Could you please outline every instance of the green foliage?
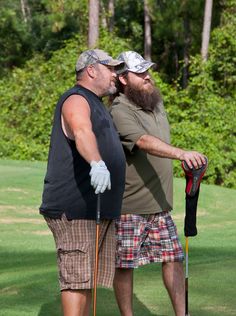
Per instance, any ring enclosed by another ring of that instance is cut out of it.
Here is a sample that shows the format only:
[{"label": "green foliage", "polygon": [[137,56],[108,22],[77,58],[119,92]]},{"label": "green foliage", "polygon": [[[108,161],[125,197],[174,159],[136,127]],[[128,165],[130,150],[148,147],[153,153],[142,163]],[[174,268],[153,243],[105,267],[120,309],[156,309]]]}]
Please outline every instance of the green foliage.
[{"label": "green foliage", "polygon": [[168,1],[164,0],[156,1],[151,0],[149,6],[151,11],[152,23],[152,32],[154,41],[152,47],[152,59],[157,62],[158,70],[166,81],[170,82],[177,79],[181,71],[181,67],[179,67],[179,63],[185,58],[184,54],[190,55],[200,51],[201,39],[199,35],[202,31],[202,23],[198,22],[203,20],[204,6],[205,1],[201,0],[195,1],[188,1],[178,0]]},{"label": "green foliage", "polygon": [[130,39],[122,39],[117,36],[115,32],[114,33],[110,33],[103,29],[101,31],[100,29],[99,44],[99,48],[104,50],[109,53],[109,54],[115,58],[116,57],[120,54],[121,51],[130,50],[131,48],[131,43]]},{"label": "green foliage", "polygon": [[24,24],[19,24],[19,19],[16,12],[9,8],[5,7],[0,10],[1,13],[0,18],[0,39],[1,37],[0,46],[0,52],[1,50],[0,59],[0,75],[6,74],[8,69],[10,69],[14,66],[21,65],[24,60],[31,54],[31,50],[27,46],[28,42],[28,38],[27,29]]},{"label": "green foliage", "polygon": [[[27,62],[24,68],[17,68],[0,81],[0,131],[1,135],[0,146],[0,157],[17,159],[46,160],[54,108],[60,95],[74,84],[74,67],[77,57],[86,47],[87,36],[85,28],[85,21],[87,17],[87,1],[75,4],[74,13],[83,8],[86,16],[81,17],[81,35],[69,40],[63,41],[68,25],[72,26],[74,19],[79,22],[68,8],[68,3],[73,4],[73,0],[61,1],[54,3],[48,0],[38,2],[28,1],[36,13],[31,22],[34,28],[35,43],[31,37],[32,45],[42,44],[41,50],[45,54],[38,54],[32,59]],[[188,88],[182,89],[176,80],[173,86],[165,82],[166,76],[162,71],[153,73],[154,80],[162,93],[171,126],[172,144],[182,148],[201,151],[209,157],[209,168],[205,178],[207,182],[236,188],[236,124],[235,120],[236,98],[236,40],[234,34],[236,34],[236,0],[221,1],[224,10],[221,19],[221,24],[213,30],[211,39],[208,62],[202,63],[200,56],[193,54],[190,64],[190,75]],[[142,52],[142,2],[138,1],[117,0],[116,21],[116,28],[114,33],[109,33],[103,29],[100,30],[99,48],[106,50],[115,58],[121,51],[133,49]],[[20,65],[24,58],[28,59],[27,52],[23,55],[24,47],[23,43],[29,42],[27,29],[17,22],[20,17],[18,4],[14,1],[1,8],[0,31],[4,39],[8,28],[10,36],[0,47],[4,53],[0,58],[0,64],[17,64],[13,53],[14,49],[18,52]],[[153,23],[159,26],[155,30],[160,38],[155,43],[155,50],[161,49],[164,40],[166,50],[160,63],[165,61],[164,55],[169,56],[167,51],[172,49],[171,43],[174,32],[180,46],[183,39],[182,28],[178,19],[173,18],[169,21],[174,7],[180,16],[187,9],[178,5],[183,2],[179,0],[171,2],[171,8],[167,7],[167,1],[160,1],[156,2],[152,0],[149,4],[155,9],[160,8],[156,15],[152,10]],[[175,176],[183,175],[178,161],[174,165]],[[202,0],[189,11],[195,18],[199,13],[191,13],[194,8],[203,4]],[[165,28],[163,17],[169,22],[169,29]],[[61,50],[51,52],[60,42]],[[131,14],[136,18],[129,21]],[[7,2],[0,0],[1,4]]]},{"label": "green foliage", "polygon": [[[204,92],[200,88],[194,99],[190,99],[191,93],[191,86],[183,93],[178,95],[179,100],[174,105],[169,107],[170,119],[172,123],[172,137],[174,145],[188,149],[197,150],[202,152],[208,156],[209,160],[209,169],[207,173],[208,183],[222,184],[226,184],[230,187],[235,186],[234,179],[229,180],[229,173],[235,169],[236,158],[235,154],[236,150],[236,145],[233,131],[235,128],[232,119],[234,112],[235,103],[227,102],[224,99],[209,91]],[[179,113],[179,119],[173,114]]]},{"label": "green foliage", "polygon": [[48,60],[52,55],[52,52],[63,47],[65,40],[72,38],[77,34],[83,36],[87,36],[88,12],[88,4],[86,0],[75,1],[71,0],[59,0],[61,1],[45,0],[35,1],[31,0],[27,0],[28,8],[25,21],[21,9],[21,1],[17,0],[7,1],[9,0],[0,0],[0,35],[1,39],[0,48],[1,52],[0,61],[0,77],[3,77],[8,71],[14,67],[19,67],[24,65],[24,63],[36,53],[43,53]]},{"label": "green foliage", "polygon": [[132,50],[139,51],[142,55],[144,46],[143,43],[143,1],[135,0],[131,1],[127,0],[116,0],[115,21],[115,25],[116,31],[119,37],[124,39],[129,38],[132,43]]},{"label": "green foliage", "polygon": [[[236,96],[235,88],[236,84],[236,40],[234,35],[236,31],[236,0],[225,2],[226,7],[222,17],[221,26],[214,29],[212,34],[208,61],[203,64],[200,56],[191,57],[189,83],[187,89],[181,89],[180,87],[176,90],[162,82],[156,75],[154,79],[162,92],[171,125],[172,143],[176,146],[187,149],[196,150],[200,151],[207,155],[209,159],[209,167],[205,178],[208,183],[213,183],[230,187],[236,187]],[[183,173],[177,161],[174,166],[175,175],[180,177]]]},{"label": "green foliage", "polygon": [[[87,37],[88,27],[88,13],[89,1],[85,0],[76,1],[72,0],[60,0],[56,1],[52,0],[25,0],[27,8],[26,13],[26,20],[24,19],[20,0],[0,0],[0,32],[1,38],[0,77],[14,67],[21,67],[30,58],[36,53],[43,53],[45,57],[49,59],[54,51],[63,47],[65,40],[72,38],[77,34]],[[189,46],[190,53],[194,54],[200,50],[201,32],[204,8],[204,0],[195,1],[177,0],[170,1],[162,0],[157,1],[153,0],[149,0],[148,3],[152,20],[151,24],[152,28],[152,57],[158,64],[159,70],[169,83],[179,75],[180,68],[178,64],[183,58],[186,42],[191,43]],[[114,25],[117,33],[120,38],[125,39],[129,38],[132,43],[132,49],[144,54],[144,2],[139,0],[115,0],[115,8]],[[214,8],[214,12],[212,24],[213,29],[218,24],[221,8],[216,1]],[[100,0],[101,8],[108,8],[108,0]],[[109,12],[102,12],[103,17],[109,18]],[[184,24],[186,21],[189,26],[186,31]]]},{"label": "green foliage", "polygon": [[[2,136],[0,143],[0,157],[10,157],[14,159],[31,160],[46,160],[53,115],[55,105],[60,95],[75,84],[75,76],[74,72],[76,60],[78,55],[87,48],[85,44],[86,39],[81,37],[77,37],[72,40],[67,41],[64,48],[55,52],[51,59],[47,60],[43,57],[38,55],[28,62],[23,69],[15,69],[12,74],[0,81],[0,131]],[[101,36],[100,47],[116,57],[121,50],[129,49],[128,42],[120,40],[113,34],[109,34],[102,30]]]},{"label": "green foliage", "polygon": [[[205,178],[206,182],[236,188],[236,126],[235,122],[236,108],[236,98],[230,97],[225,98],[221,95],[225,88],[220,89],[210,73],[212,60],[203,65],[199,58],[192,58],[191,69],[192,76],[187,89],[177,91],[170,86],[162,82],[159,76],[154,73],[154,78],[162,93],[168,114],[171,127],[172,145],[189,150],[196,150],[205,154],[209,159],[209,167]],[[175,176],[179,176],[183,175],[179,162],[174,163]]]},{"label": "green foliage", "polygon": [[0,156],[9,157],[16,159],[36,159],[41,160],[46,158],[50,133],[52,122],[53,110],[58,98],[65,90],[73,85],[75,81],[74,72],[74,67],[78,53],[85,49],[84,42],[85,41],[78,37],[76,39],[67,42],[66,47],[54,53],[52,58],[47,61],[41,56],[37,55],[27,63],[24,69],[15,69],[12,74],[5,78],[0,83],[0,100],[1,106],[0,110],[1,120],[0,129],[2,137],[0,144]]},{"label": "green foliage", "polygon": [[53,1],[51,0],[42,0],[38,2],[33,1],[31,5],[32,9],[31,32],[32,36],[35,40],[32,48],[38,52],[43,52],[46,57],[50,57],[53,51],[63,47],[65,40],[72,38],[77,34],[84,36],[87,34],[88,14],[88,6],[87,1],[83,0],[78,1],[68,0]]},{"label": "green foliage", "polygon": [[236,74],[236,40],[235,36],[236,32],[236,0],[227,2],[227,8],[222,16],[222,23],[221,27],[215,29],[212,33],[212,38],[209,55],[210,70],[213,78],[219,87],[222,96],[228,97],[233,95],[235,98]]}]

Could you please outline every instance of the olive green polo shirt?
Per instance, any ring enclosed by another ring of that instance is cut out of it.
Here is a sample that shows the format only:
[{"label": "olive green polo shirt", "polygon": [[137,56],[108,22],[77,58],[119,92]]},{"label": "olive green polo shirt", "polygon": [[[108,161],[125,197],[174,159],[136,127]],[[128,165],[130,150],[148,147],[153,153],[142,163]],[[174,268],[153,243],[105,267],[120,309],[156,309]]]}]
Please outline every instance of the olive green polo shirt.
[{"label": "olive green polo shirt", "polygon": [[140,214],[150,214],[163,211],[171,211],[173,204],[173,182],[172,163],[171,159],[157,157],[149,154],[137,147],[136,143],[139,138],[144,135],[150,135],[155,136],[170,144],[170,130],[169,125],[163,104],[158,105],[157,109],[153,111],[146,111],[130,102],[123,93],[119,95],[114,101],[110,110],[115,125],[119,134],[126,156],[126,177],[125,190],[123,198],[122,214],[129,214],[133,213]]}]

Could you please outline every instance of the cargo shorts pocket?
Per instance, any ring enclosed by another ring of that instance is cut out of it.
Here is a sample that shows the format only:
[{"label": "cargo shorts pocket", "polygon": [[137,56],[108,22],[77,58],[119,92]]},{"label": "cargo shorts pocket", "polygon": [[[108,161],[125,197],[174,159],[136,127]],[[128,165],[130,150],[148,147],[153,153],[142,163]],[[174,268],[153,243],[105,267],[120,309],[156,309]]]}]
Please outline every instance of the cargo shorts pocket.
[{"label": "cargo shorts pocket", "polygon": [[89,248],[87,244],[83,243],[79,243],[74,246],[67,245],[63,245],[60,247],[58,247],[58,261],[60,277],[60,281],[63,283],[69,283],[67,284],[76,283],[84,283],[89,281],[91,276],[91,268],[89,252]]}]

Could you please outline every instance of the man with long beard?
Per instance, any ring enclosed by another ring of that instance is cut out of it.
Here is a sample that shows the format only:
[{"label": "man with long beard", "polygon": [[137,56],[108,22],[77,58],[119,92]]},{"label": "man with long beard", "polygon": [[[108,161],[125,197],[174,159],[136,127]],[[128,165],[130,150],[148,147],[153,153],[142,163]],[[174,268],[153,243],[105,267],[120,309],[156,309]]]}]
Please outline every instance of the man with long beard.
[{"label": "man with long beard", "polygon": [[164,284],[170,297],[176,316],[185,316],[185,299],[183,261],[184,257],[182,247],[178,238],[176,227],[170,215],[173,203],[173,186],[172,159],[184,160],[190,168],[199,168],[205,163],[205,156],[195,151],[187,151],[170,145],[170,131],[160,92],[155,87],[148,70],[154,63],[144,60],[137,52],[129,51],[120,54],[118,60],[125,62],[125,66],[120,70],[118,79],[119,95],[114,99],[111,109],[111,114],[121,140],[126,156],[126,181],[122,207],[121,219],[116,221],[117,248],[116,255],[116,270],[113,284],[118,305],[122,316],[133,316],[132,300],[133,292],[133,269],[146,264],[158,262],[162,262],[162,273]]}]

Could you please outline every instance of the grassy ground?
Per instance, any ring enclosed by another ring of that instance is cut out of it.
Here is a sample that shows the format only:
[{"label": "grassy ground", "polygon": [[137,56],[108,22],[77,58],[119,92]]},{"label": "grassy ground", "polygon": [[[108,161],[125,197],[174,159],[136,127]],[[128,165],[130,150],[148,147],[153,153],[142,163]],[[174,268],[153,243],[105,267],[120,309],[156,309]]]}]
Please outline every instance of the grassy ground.
[{"label": "grassy ground", "polygon": [[[54,242],[48,229],[38,212],[38,208],[41,199],[42,185],[45,168],[45,163],[34,162],[0,161],[0,316],[61,316],[59,290],[57,280],[56,259],[54,248]],[[213,186],[201,185],[201,191],[198,209],[198,236],[189,239],[189,301],[191,316],[227,316],[236,315],[235,295],[236,291],[236,236],[235,232],[236,216],[235,208],[236,202],[236,191]],[[160,265],[149,265],[135,271],[134,303],[136,316],[161,316],[174,315],[169,300],[162,283]],[[184,207],[184,181],[180,179],[175,179],[175,211],[173,215],[177,225],[181,239],[184,245],[183,229]],[[98,289],[98,316],[115,316],[119,315],[112,290]]]}]

